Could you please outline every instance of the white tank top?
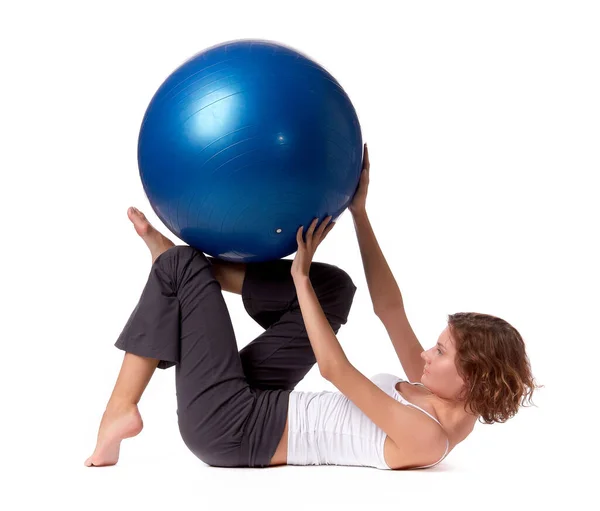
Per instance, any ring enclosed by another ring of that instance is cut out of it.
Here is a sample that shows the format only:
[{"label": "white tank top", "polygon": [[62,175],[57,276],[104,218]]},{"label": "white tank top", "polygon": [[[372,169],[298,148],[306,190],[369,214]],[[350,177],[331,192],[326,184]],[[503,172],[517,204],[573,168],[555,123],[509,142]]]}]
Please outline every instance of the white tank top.
[{"label": "white tank top", "polygon": [[[387,434],[381,429],[348,398],[340,392],[323,391],[319,392],[291,391],[289,398],[288,418],[289,422],[287,461],[288,465],[337,465],[368,466],[380,469],[391,470],[384,458],[384,444]],[[403,404],[417,408],[441,425],[438,420],[426,411],[404,399],[395,388],[396,383],[404,380],[392,374],[379,373],[369,379],[392,397]],[[432,464],[414,468],[427,468],[436,465],[444,459],[448,452],[449,440],[447,439],[446,451],[440,460]],[[407,382],[414,385],[419,383]]]}]

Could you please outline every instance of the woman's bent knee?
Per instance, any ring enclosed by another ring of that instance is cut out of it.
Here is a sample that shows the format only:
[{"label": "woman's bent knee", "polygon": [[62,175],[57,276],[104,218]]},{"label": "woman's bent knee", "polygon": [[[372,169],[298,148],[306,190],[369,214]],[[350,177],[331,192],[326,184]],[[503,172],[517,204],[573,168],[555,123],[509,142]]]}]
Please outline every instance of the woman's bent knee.
[{"label": "woman's bent knee", "polygon": [[202,267],[210,267],[210,263],[204,253],[193,247],[185,245],[179,245],[171,247],[157,257],[154,264],[170,277],[174,284],[180,282],[185,271],[189,268],[192,260],[196,260],[194,268],[197,269],[199,264]]},{"label": "woman's bent knee", "polygon": [[351,288],[354,284],[349,274],[341,268],[332,264],[321,262],[313,262],[310,268],[314,267],[317,271],[319,280],[333,281],[341,285],[347,285]]},{"label": "woman's bent knee", "polygon": [[191,258],[198,251],[194,248],[189,246],[183,245],[176,245],[169,248],[157,256],[154,262],[154,265],[165,266],[163,265],[168,265],[168,262],[174,259],[181,259],[182,257],[186,257]]},{"label": "woman's bent knee", "polygon": [[325,263],[318,263],[318,268],[315,272],[315,281],[314,279],[315,290],[326,315],[335,326],[334,330],[339,329],[340,325],[346,323],[353,301],[357,288],[349,274],[339,267]]}]

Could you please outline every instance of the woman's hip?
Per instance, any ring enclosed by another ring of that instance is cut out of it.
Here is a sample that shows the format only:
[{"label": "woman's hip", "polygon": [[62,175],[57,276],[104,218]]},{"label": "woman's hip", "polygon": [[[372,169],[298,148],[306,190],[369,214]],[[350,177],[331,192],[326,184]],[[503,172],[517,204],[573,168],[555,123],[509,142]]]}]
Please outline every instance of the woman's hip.
[{"label": "woman's hip", "polygon": [[236,391],[221,383],[212,395],[208,393],[202,397],[197,407],[183,408],[178,404],[178,424],[183,441],[193,454],[209,466],[226,467],[267,467],[282,437],[288,414],[289,390],[267,390],[255,389],[248,386],[241,387]]}]

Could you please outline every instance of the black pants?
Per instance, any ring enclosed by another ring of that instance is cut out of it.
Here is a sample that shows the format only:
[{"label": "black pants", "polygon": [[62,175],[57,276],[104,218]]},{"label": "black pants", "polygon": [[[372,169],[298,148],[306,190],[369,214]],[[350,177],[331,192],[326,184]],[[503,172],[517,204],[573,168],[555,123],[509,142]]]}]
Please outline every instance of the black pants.
[{"label": "black pants", "polygon": [[[188,246],[175,246],[160,255],[152,266],[148,280],[139,301],[115,344],[118,348],[141,356],[159,359],[158,368],[165,369],[175,365],[178,424],[184,443],[200,459],[211,466],[232,467],[267,467],[282,436],[287,416],[289,394],[316,362],[307,334],[290,271],[292,261],[284,259],[247,264],[242,293],[244,307],[253,319],[266,330],[239,352],[228,309],[208,258],[200,251]],[[346,323],[356,289],[348,274],[336,266],[318,262],[312,262],[309,277],[326,316],[335,334]]]}]

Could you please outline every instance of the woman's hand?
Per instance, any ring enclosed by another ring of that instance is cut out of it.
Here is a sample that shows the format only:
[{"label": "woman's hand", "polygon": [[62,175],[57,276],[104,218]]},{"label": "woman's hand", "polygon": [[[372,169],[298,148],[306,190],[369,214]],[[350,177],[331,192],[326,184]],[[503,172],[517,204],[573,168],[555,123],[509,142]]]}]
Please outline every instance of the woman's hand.
[{"label": "woman's hand", "polygon": [[318,218],[314,219],[305,235],[306,241],[304,243],[302,234],[303,230],[303,225],[298,229],[296,238],[298,245],[298,250],[291,266],[291,273],[293,277],[302,276],[308,276],[311,263],[317,248],[327,235],[332,229],[336,222],[332,222],[327,225],[332,216],[329,216],[324,219],[315,233],[315,229]]},{"label": "woman's hand", "polygon": [[366,200],[369,181],[369,173],[370,167],[367,144],[365,142],[364,147],[363,163],[359,185],[351,202],[348,209],[354,214],[358,212],[362,212],[366,210]]}]

